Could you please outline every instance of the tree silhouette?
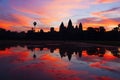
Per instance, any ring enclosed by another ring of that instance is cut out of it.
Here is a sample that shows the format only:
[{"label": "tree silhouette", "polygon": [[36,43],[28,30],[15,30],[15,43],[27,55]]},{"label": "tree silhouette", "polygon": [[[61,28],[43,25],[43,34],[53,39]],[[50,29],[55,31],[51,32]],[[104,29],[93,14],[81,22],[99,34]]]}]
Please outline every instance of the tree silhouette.
[{"label": "tree silhouette", "polygon": [[102,26],[99,27],[99,32],[104,33],[105,32],[105,28]]},{"label": "tree silhouette", "polygon": [[33,22],[33,25],[36,26],[37,24],[37,22]]},{"label": "tree silhouette", "polygon": [[37,24],[37,22],[33,22],[34,27],[33,29],[35,32],[35,28]]}]

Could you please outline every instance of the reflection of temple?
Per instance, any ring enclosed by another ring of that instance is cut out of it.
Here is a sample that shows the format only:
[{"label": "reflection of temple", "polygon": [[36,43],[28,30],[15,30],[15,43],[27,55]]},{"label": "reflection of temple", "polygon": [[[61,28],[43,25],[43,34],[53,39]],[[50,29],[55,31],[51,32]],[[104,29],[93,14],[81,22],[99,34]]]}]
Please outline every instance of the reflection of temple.
[{"label": "reflection of temple", "polygon": [[[83,47],[71,46],[57,45],[26,45],[27,48],[33,52],[35,51],[35,48],[37,48],[41,51],[45,49],[43,48],[48,48],[46,49],[50,50],[50,53],[55,53],[53,52],[57,49],[59,49],[59,53],[61,57],[61,58],[68,57],[69,60],[71,60],[72,56],[75,55],[79,57],[80,59],[82,57],[83,53],[83,51],[85,51],[87,55],[93,55],[101,57],[105,57],[104,56],[106,52],[106,50],[110,51],[113,56],[120,58],[120,48],[114,47],[107,47],[109,48],[99,47],[100,48],[96,47]],[[19,46],[14,44],[12,45],[1,45],[0,47],[0,51],[2,51],[6,49],[7,48]],[[37,58],[35,57],[37,56],[34,52],[33,57],[33,58]],[[19,45],[20,47],[24,47],[24,45]]]},{"label": "reflection of temple", "polygon": [[[41,46],[40,47],[39,46],[40,50],[44,50],[42,49],[47,47],[50,51],[52,53],[54,53],[54,50],[59,49],[59,53],[61,57],[62,58],[67,56],[70,61],[74,53],[76,56],[79,56],[79,58],[82,57],[82,51],[86,51],[87,55],[95,55],[100,57],[104,57],[104,55],[106,51],[107,50],[111,51],[112,55],[116,57],[120,58],[120,50],[117,49],[119,48],[110,48],[98,47],[100,48],[92,47],[83,47],[85,48],[81,47],[75,47],[61,46],[50,46],[50,45],[45,47]],[[31,47],[29,47],[27,48],[32,50],[35,48],[33,47],[29,48]]]},{"label": "reflection of temple", "polygon": [[79,55],[80,58],[82,55],[82,49],[80,48],[73,48],[67,47],[65,48],[59,48],[59,51],[61,58],[67,56],[68,56],[68,59],[71,60],[73,54],[76,53],[74,54]]}]

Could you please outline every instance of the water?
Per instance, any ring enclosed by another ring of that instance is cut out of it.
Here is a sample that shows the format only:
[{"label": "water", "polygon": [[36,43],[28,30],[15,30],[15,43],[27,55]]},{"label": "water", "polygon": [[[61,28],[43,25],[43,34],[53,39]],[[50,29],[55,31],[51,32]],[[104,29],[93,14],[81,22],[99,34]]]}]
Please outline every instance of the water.
[{"label": "water", "polygon": [[120,48],[114,47],[84,47],[62,46],[50,45],[46,46],[40,45],[26,45],[18,46],[20,45],[14,46],[8,46],[2,45],[0,48],[0,80],[120,80]]}]

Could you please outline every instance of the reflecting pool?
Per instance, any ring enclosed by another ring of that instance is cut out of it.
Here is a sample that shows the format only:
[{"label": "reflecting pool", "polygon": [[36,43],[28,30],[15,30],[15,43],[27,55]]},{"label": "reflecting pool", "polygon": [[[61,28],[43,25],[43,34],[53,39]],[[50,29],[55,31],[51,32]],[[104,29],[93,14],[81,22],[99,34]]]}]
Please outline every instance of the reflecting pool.
[{"label": "reflecting pool", "polygon": [[0,46],[0,80],[120,80],[120,48],[118,47],[86,47],[68,46],[63,46],[55,45],[51,44],[52,45],[25,45],[7,46],[3,46],[5,45]]}]

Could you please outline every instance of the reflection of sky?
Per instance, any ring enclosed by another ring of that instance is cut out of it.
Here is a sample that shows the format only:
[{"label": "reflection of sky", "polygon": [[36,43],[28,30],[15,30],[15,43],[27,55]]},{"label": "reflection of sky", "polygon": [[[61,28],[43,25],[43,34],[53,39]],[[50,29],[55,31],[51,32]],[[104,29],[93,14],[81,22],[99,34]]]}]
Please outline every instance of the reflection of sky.
[{"label": "reflection of sky", "polygon": [[[44,48],[41,52],[39,48],[35,48],[35,51],[32,51],[28,50],[25,46],[24,48],[17,46],[19,47],[11,47],[10,49],[6,48],[5,50],[0,50],[0,72],[1,70],[0,76],[0,80],[6,80],[4,79],[15,80],[34,80],[32,79],[39,80],[61,80],[88,80],[92,79],[97,80],[119,80],[120,78],[119,76],[120,72],[120,59],[112,55],[110,51],[106,51],[106,52],[104,55],[104,57],[99,57],[96,55],[88,55],[85,50],[82,52],[82,56],[80,59],[77,55],[73,54],[71,61],[69,61],[67,56],[62,58],[61,58],[59,53],[59,49],[57,49],[52,53],[50,53],[50,50],[46,48]],[[33,55],[34,54],[37,56],[34,60]]]},{"label": "reflection of sky", "polygon": [[[106,28],[110,30],[112,28],[117,26],[117,25],[120,21],[120,8],[119,4],[120,0],[0,0],[0,27],[5,28],[11,30],[15,30],[19,31],[23,30],[27,30],[31,28],[33,20],[38,22],[38,28],[43,28],[44,30],[48,30],[50,26],[52,26],[56,28],[58,31],[58,27],[60,24],[60,22],[64,21],[65,23],[65,25],[70,17],[72,19],[74,24],[78,24],[79,22],[83,22],[84,26],[84,29],[89,26],[97,27],[101,25],[101,26],[105,26]],[[84,22],[83,19],[88,20],[89,18],[97,18],[101,20],[99,21],[95,21],[91,19],[90,20],[90,22]]]}]

